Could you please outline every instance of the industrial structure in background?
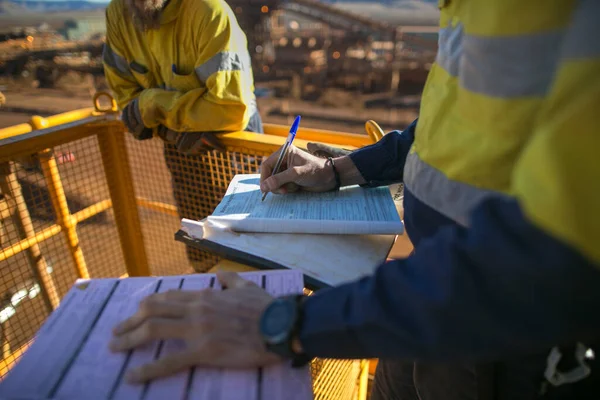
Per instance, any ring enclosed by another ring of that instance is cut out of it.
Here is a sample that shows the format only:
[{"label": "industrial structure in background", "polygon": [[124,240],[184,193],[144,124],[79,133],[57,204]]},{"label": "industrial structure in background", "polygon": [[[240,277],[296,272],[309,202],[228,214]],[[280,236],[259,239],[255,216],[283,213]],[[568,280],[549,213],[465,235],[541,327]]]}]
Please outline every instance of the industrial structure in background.
[{"label": "industrial structure in background", "polygon": [[[257,82],[286,82],[287,95],[296,98],[318,96],[326,87],[339,87],[357,90],[364,93],[413,93],[422,87],[437,50],[437,8],[427,2],[407,0],[383,3],[334,3],[311,0],[227,0],[247,35]],[[42,87],[52,86],[64,72],[75,71],[99,77],[103,75],[101,59],[104,27],[97,27],[104,13],[97,10],[83,12],[81,19],[77,19],[71,14],[67,20],[46,22],[36,29],[6,32],[0,46],[0,74],[16,77],[29,75]]]}]

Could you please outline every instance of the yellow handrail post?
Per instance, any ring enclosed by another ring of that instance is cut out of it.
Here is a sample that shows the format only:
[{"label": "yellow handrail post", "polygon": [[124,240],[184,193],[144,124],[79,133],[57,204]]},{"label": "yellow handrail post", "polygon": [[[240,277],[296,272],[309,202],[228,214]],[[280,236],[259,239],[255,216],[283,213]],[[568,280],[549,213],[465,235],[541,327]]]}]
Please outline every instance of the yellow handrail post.
[{"label": "yellow handrail post", "polygon": [[150,272],[141,227],[125,139],[125,131],[122,125],[112,124],[98,134],[98,141],[104,167],[105,174],[111,197],[122,250],[127,270],[128,276],[149,276]]},{"label": "yellow handrail post", "polygon": [[358,400],[366,400],[368,396],[368,392],[369,370],[369,365],[370,361],[367,359],[361,361],[361,370],[359,378],[359,383]]},{"label": "yellow handrail post", "polygon": [[[35,237],[36,235],[28,208],[22,193],[21,187],[17,179],[13,162],[0,164],[0,189],[10,200],[14,204],[9,208],[13,208],[16,214],[10,213],[18,232],[20,239],[27,239]],[[36,242],[26,250],[27,257],[33,273],[41,288],[42,296],[50,312],[57,307],[59,303],[59,296],[53,280],[49,273],[46,262],[40,250],[39,246]]]},{"label": "yellow handrail post", "polygon": [[[66,240],[69,252],[73,261],[78,278],[89,279],[89,275],[81,247],[79,245],[79,239],[76,230],[76,223],[68,208],[67,201],[55,158],[54,157],[50,148],[39,153],[39,160],[47,185],[53,209],[56,215],[57,223],[61,228]],[[50,124],[47,120],[39,116],[33,116],[30,123],[34,129],[41,129],[45,128]]]},{"label": "yellow handrail post", "polygon": [[89,279],[89,275],[83,253],[79,243],[79,239],[76,230],[77,223],[69,211],[66,197],[58,169],[56,161],[51,150],[49,149],[39,153],[39,159],[46,182],[53,209],[56,215],[57,223],[61,228],[67,243],[68,249],[75,266],[77,277],[84,279]]},{"label": "yellow handrail post", "polygon": [[365,123],[365,129],[367,133],[373,142],[374,143],[375,143],[382,139],[385,134],[378,124],[374,121],[370,120]]}]

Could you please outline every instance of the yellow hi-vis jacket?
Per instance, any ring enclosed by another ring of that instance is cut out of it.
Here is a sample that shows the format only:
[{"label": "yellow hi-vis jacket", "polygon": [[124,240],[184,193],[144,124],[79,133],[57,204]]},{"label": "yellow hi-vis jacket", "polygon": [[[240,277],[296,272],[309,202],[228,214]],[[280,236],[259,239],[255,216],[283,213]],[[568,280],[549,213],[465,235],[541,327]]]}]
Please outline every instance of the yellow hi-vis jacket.
[{"label": "yellow hi-vis jacket", "polygon": [[144,126],[152,128],[162,125],[177,132],[198,131],[207,132],[244,130],[256,108],[253,78],[246,37],[239,26],[231,9],[223,0],[170,0],[161,17],[159,29],[142,32],[136,29],[123,0],[112,0],[106,11],[107,34],[104,55],[105,75],[121,109],[134,98],[139,96],[139,106]]},{"label": "yellow hi-vis jacket", "polygon": [[530,220],[553,236],[576,248],[592,260],[600,263],[600,94],[600,1],[497,0],[493,1],[442,0],[438,55],[426,83],[413,146],[405,164],[404,179],[407,189],[417,199],[458,223],[467,226],[469,213],[485,196],[507,196],[516,197]]}]

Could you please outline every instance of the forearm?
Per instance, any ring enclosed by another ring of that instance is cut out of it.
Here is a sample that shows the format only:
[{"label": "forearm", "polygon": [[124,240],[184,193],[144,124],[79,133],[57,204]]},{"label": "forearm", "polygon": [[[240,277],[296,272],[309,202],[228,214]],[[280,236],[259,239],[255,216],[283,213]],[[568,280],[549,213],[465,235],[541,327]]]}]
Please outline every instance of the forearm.
[{"label": "forearm", "polygon": [[378,186],[402,182],[405,161],[412,144],[417,123],[416,119],[412,124],[403,131],[394,131],[387,134],[379,141],[373,145],[367,146],[356,151],[349,155],[350,158],[363,179],[361,183],[370,186]]},{"label": "forearm", "polygon": [[222,132],[244,130],[249,118],[249,100],[235,94],[234,90],[229,91],[225,90],[218,96],[203,87],[185,92],[170,91],[159,89],[145,89],[140,96],[140,108],[144,125],[151,128],[161,125],[178,132]]},{"label": "forearm", "polygon": [[347,156],[338,157],[334,159],[335,165],[339,173],[342,186],[359,185],[377,186],[402,181],[404,162],[414,138],[414,131],[417,121],[416,119],[406,130],[401,132],[397,131],[391,132],[376,144],[364,147]]},{"label": "forearm", "polygon": [[341,186],[361,185],[366,183],[366,181],[363,177],[358,169],[352,160],[349,156],[343,156],[334,159],[334,163],[337,170],[340,176],[340,180]]},{"label": "forearm", "polygon": [[600,333],[600,321],[591,317],[600,305],[600,296],[597,291],[600,280],[600,271],[576,252],[546,234],[525,220],[515,202],[507,203],[497,199],[487,201],[473,216],[472,227],[468,230],[458,227],[442,229],[434,238],[422,243],[413,257],[388,263],[380,267],[372,277],[318,293],[307,300],[305,308],[306,315],[300,339],[303,348],[310,355],[321,357],[348,358],[396,358],[439,361],[484,361],[547,348],[555,344],[587,339]]}]

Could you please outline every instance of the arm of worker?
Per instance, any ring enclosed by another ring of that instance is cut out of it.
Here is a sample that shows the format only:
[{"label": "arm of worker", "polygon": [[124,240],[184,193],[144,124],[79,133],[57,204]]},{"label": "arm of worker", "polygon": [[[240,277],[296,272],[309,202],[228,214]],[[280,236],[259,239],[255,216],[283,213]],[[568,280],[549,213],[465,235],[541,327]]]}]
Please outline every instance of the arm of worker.
[{"label": "arm of worker", "polygon": [[122,110],[135,98],[140,94],[143,88],[138,83],[132,74],[124,54],[124,46],[122,40],[122,34],[110,15],[112,9],[106,9],[106,41],[104,46],[102,58],[103,62],[105,78],[119,108]]},{"label": "arm of worker", "polygon": [[340,165],[346,163],[353,164],[359,174],[367,178],[360,183],[366,187],[380,186],[403,181],[403,172],[405,160],[413,142],[417,122],[417,118],[403,131],[391,131],[376,143],[362,148],[353,152],[321,143],[308,143],[307,150],[312,154],[324,158],[330,157],[335,158],[335,162]]},{"label": "arm of worker", "polygon": [[304,324],[300,336],[301,346],[311,355],[322,357],[373,357],[447,361],[484,361],[544,349],[559,344],[586,340],[600,335],[600,320],[595,316],[600,305],[600,246],[600,214],[597,209],[600,191],[600,168],[597,155],[600,144],[597,113],[600,108],[600,48],[592,38],[598,37],[598,26],[590,16],[598,9],[598,2],[584,1],[574,18],[580,21],[563,40],[562,60],[544,107],[536,118],[535,132],[517,165],[513,179],[515,199],[492,198],[482,202],[472,214],[470,228],[447,227],[434,236],[421,242],[415,254],[407,259],[394,261],[381,266],[372,277],[315,294],[306,300]]},{"label": "arm of worker", "polygon": [[152,129],[145,127],[141,120],[141,116],[137,102],[139,95],[143,89],[136,80],[131,71],[125,56],[125,47],[122,39],[124,35],[119,28],[118,24],[113,22],[119,19],[114,15],[115,11],[114,7],[109,6],[106,11],[106,26],[107,28],[106,39],[102,55],[105,77],[117,104],[122,113],[121,117],[122,121],[129,132],[138,140],[150,139],[153,135]]},{"label": "arm of worker", "polygon": [[195,35],[198,41],[198,55],[194,71],[190,75],[177,77],[180,79],[204,82],[205,87],[192,89],[185,92],[152,88],[144,90],[140,95],[139,102],[142,119],[145,126],[152,128],[162,125],[172,130],[180,132],[207,132],[244,130],[248,121],[247,110],[253,98],[252,88],[248,81],[251,76],[251,63],[246,51],[239,51],[231,46],[237,46],[242,40],[241,33],[231,25],[228,15],[223,6],[210,10],[194,28],[198,30]]},{"label": "arm of worker", "polygon": [[[371,277],[319,292],[305,300],[297,350],[301,348],[311,356],[351,358],[375,357],[447,361],[482,361],[541,350],[553,345],[598,338],[600,321],[596,316],[600,303],[600,215],[597,211],[600,189],[600,165],[597,160],[600,137],[597,133],[597,111],[600,107],[600,49],[596,40],[600,27],[592,16],[597,15],[598,1],[583,0],[576,16],[585,22],[560,41],[567,48],[555,73],[555,82],[536,119],[532,136],[514,171],[514,199],[495,197],[483,201],[472,214],[470,228],[449,226],[421,242],[414,256],[382,265]],[[238,277],[231,277],[230,282],[220,281],[227,291],[172,292],[163,294],[115,329],[114,350],[127,351],[159,339],[186,339],[189,343],[184,352],[132,371],[137,381],[170,374],[193,365],[228,367],[249,367],[271,363],[259,333],[259,316],[272,300],[263,289]],[[325,166],[323,160],[315,157],[306,164],[295,164],[294,158],[301,154],[293,151],[286,161],[296,177],[296,184],[310,181]],[[261,184],[273,182],[262,175]],[[186,301],[168,301],[174,296]]]},{"label": "arm of worker", "polygon": [[405,160],[414,139],[414,133],[417,123],[417,119],[403,131],[394,131],[387,134],[378,142],[360,149],[346,156],[336,157],[332,166],[327,165],[329,161],[300,150],[294,146],[290,146],[281,167],[282,172],[272,176],[272,171],[276,164],[281,149],[267,158],[261,165],[261,191],[266,192],[284,193],[300,189],[318,192],[332,190],[336,185],[334,166],[339,175],[341,186],[361,185],[366,186],[379,186],[402,181]]},{"label": "arm of worker", "polygon": [[356,167],[365,181],[363,186],[372,187],[398,183],[403,181],[403,173],[405,161],[413,142],[418,119],[415,119],[404,131],[392,131],[383,136],[383,138],[376,143],[362,148],[350,154],[349,158]]},{"label": "arm of worker", "polygon": [[600,321],[592,317],[600,305],[600,266],[586,259],[575,250],[535,226],[522,213],[516,201],[487,200],[474,214],[471,228],[446,228],[432,239],[423,241],[415,254],[407,259],[391,261],[378,268],[374,275],[357,282],[318,292],[306,300],[300,342],[304,351],[313,356],[339,358],[394,358],[442,361],[484,361],[547,348],[560,343],[582,341],[600,333]]}]

